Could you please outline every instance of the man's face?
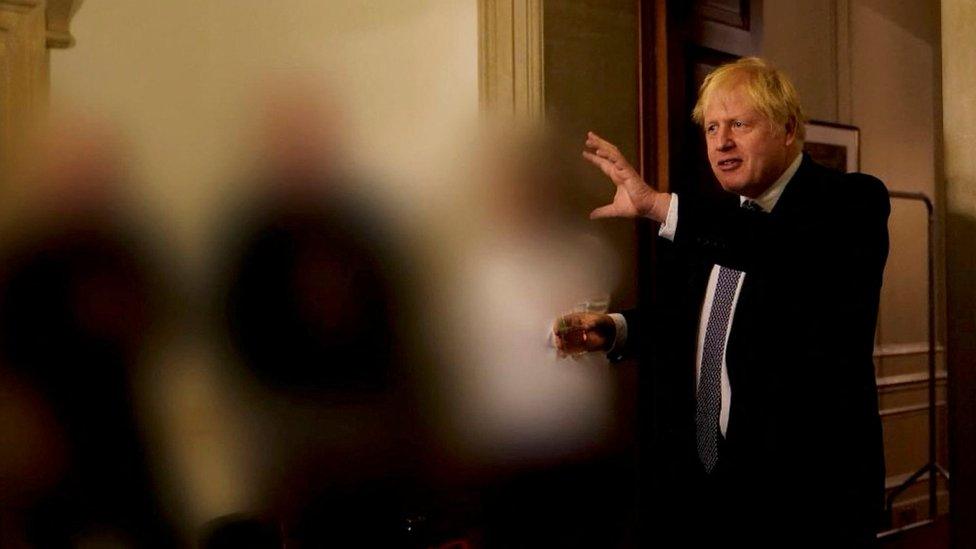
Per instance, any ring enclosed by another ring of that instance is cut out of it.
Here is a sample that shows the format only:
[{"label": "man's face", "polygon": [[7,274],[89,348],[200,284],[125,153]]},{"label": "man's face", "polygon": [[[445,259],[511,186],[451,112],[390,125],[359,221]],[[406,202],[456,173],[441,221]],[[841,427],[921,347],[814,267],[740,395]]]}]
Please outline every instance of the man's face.
[{"label": "man's face", "polygon": [[754,107],[741,85],[725,89],[716,89],[704,111],[704,127],[709,164],[724,190],[755,199],[772,185],[788,166],[792,158],[790,152],[795,141],[795,128],[778,127]]}]

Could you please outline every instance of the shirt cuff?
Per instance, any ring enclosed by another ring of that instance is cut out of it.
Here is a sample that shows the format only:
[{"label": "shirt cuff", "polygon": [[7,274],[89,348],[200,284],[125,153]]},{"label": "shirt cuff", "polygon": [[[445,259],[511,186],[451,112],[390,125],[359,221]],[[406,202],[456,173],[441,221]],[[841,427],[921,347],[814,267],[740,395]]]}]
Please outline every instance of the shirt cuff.
[{"label": "shirt cuff", "polygon": [[620,350],[622,350],[627,340],[627,323],[625,317],[619,313],[612,313],[608,315],[613,320],[615,327],[615,336],[613,344],[608,352],[619,354]]},{"label": "shirt cuff", "polygon": [[678,195],[675,193],[671,193],[671,197],[666,218],[659,228],[658,235],[668,240],[673,241],[675,236],[677,224],[678,210]]}]

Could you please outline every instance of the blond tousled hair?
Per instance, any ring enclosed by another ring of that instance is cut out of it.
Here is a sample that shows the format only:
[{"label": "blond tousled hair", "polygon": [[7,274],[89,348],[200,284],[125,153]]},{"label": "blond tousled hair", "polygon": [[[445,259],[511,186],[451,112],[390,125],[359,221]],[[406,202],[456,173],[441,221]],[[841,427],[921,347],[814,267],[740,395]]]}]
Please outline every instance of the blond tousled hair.
[{"label": "blond tousled hair", "polygon": [[805,137],[804,116],[795,87],[784,73],[757,57],[746,57],[718,67],[706,77],[699,90],[699,96],[691,117],[697,125],[704,125],[704,112],[716,90],[728,90],[741,85],[752,101],[754,107],[779,128],[783,129],[792,118],[796,124],[796,135],[798,142],[802,143]]}]

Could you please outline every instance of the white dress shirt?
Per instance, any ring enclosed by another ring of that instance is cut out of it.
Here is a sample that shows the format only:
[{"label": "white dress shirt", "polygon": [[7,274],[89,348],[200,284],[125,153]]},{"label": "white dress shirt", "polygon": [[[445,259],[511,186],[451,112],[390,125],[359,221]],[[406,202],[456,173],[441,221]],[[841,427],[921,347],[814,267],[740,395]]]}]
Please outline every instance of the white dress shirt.
[{"label": "white dress shirt", "polygon": [[[714,298],[720,265],[715,264],[711,270],[700,314],[696,360],[696,387],[700,376],[705,335],[712,304]],[[772,211],[784,188],[797,171],[803,157],[799,153],[789,166],[773,184],[761,195],[754,200],[766,212]],[[726,359],[723,353],[721,368],[721,395],[720,430],[723,438],[727,430],[731,398],[731,389],[728,377]],[[678,207],[678,194],[672,193],[666,220],[659,228],[659,236],[673,241],[677,227]],[[627,327],[625,317],[619,313],[610,314],[617,328],[614,344],[611,349],[618,348],[625,344],[627,336]],[[736,306],[746,273],[740,276],[734,294],[731,311],[725,333],[727,343],[733,320]],[[740,196],[740,204],[748,199],[744,196]]]}]

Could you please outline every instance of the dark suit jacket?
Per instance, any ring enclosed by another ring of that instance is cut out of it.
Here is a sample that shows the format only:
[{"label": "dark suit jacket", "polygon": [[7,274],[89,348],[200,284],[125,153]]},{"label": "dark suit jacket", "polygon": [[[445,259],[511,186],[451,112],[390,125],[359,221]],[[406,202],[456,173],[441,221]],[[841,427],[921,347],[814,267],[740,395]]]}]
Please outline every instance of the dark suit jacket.
[{"label": "dark suit jacket", "polygon": [[[678,222],[674,242],[661,241],[658,297],[650,308],[625,313],[630,329],[627,352],[644,354],[644,373],[650,376],[646,436],[641,450],[647,473],[643,500],[650,532],[681,536],[689,543],[702,533],[705,497],[723,524],[723,535],[742,537],[754,543],[773,538],[815,543],[840,541],[842,546],[872,540],[882,508],[885,472],[872,353],[882,277],[888,251],[889,196],[883,183],[870,175],[834,173],[805,157],[771,213],[755,212],[738,207],[738,198],[730,195],[727,203],[683,192],[679,197]],[[699,317],[709,272],[716,263],[746,272],[725,353],[732,397],[726,437],[721,448],[720,475],[704,476],[695,448],[695,362]]]}]

